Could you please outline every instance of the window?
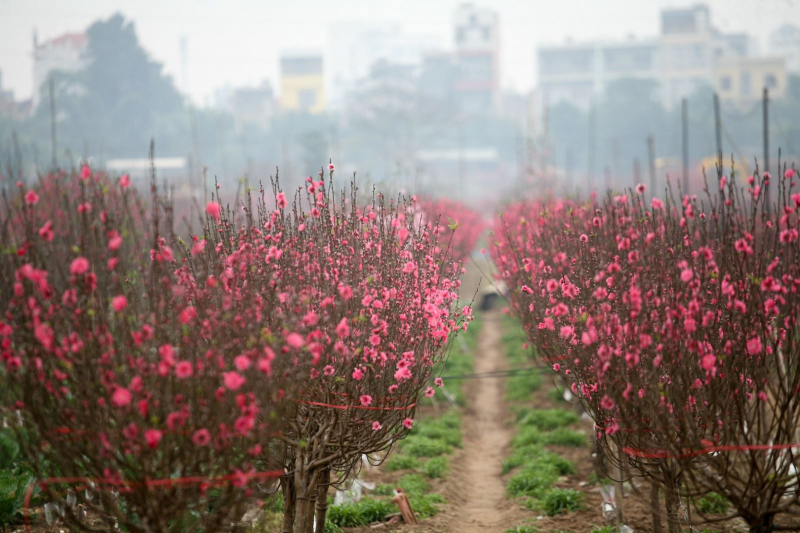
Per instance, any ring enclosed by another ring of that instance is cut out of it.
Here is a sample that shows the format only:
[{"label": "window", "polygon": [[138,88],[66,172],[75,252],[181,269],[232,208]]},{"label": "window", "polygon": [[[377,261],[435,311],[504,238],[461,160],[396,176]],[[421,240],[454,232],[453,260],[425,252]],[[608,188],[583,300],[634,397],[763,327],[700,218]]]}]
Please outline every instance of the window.
[{"label": "window", "polygon": [[720,87],[722,91],[726,91],[726,92],[731,90],[731,80],[730,76],[725,76],[721,78],[720,83]]},{"label": "window", "polygon": [[298,106],[301,110],[308,111],[312,110],[316,105],[316,90],[312,89],[301,89],[298,93]]},{"label": "window", "polygon": [[750,96],[751,92],[751,86],[750,80],[751,82],[751,77],[749,72],[742,72],[740,79],[740,92],[741,96],[746,97]]},{"label": "window", "polygon": [[764,84],[767,89],[776,89],[777,87],[777,80],[775,75],[771,74],[766,74],[764,78]]}]

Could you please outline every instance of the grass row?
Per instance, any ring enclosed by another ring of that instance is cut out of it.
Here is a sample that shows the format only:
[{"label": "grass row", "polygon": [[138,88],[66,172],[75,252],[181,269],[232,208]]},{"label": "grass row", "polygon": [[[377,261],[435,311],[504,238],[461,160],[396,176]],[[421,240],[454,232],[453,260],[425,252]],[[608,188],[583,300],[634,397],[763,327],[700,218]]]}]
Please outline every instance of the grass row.
[{"label": "grass row", "polygon": [[[575,474],[576,470],[572,462],[545,448],[549,446],[582,447],[588,445],[584,434],[571,428],[580,421],[578,415],[570,411],[559,409],[536,409],[529,407],[533,394],[543,386],[543,377],[537,373],[516,375],[508,380],[506,386],[506,398],[515,414],[516,431],[511,443],[513,453],[503,462],[502,471],[504,475],[510,473],[506,488],[510,496],[524,499],[526,506],[552,517],[583,508],[583,494],[578,491],[554,486],[560,477]],[[503,322],[504,332],[502,340],[509,364],[513,369],[530,364],[530,354],[526,347],[527,339],[521,327],[511,318],[505,317]],[[538,531],[535,526],[522,525],[506,533],[526,533]],[[557,391],[552,400],[561,401],[561,392]]]},{"label": "grass row", "polygon": [[[448,395],[455,404],[440,416],[418,421],[405,439],[399,442],[382,466],[383,472],[400,474],[399,479],[391,484],[382,484],[360,501],[331,506],[328,511],[327,533],[334,533],[342,527],[358,527],[381,521],[389,514],[397,512],[397,506],[391,502],[396,487],[403,488],[418,518],[422,519],[438,514],[439,505],[446,502],[442,495],[431,491],[430,480],[447,477],[451,469],[451,458],[455,450],[462,447],[461,415],[458,408],[466,403],[461,380],[450,381],[445,378],[445,391],[437,390],[436,403],[449,402]],[[443,376],[457,376],[474,372],[472,354],[477,344],[480,322],[476,320],[454,341],[442,371]],[[433,407],[433,400],[423,397],[420,402],[421,407]]]}]

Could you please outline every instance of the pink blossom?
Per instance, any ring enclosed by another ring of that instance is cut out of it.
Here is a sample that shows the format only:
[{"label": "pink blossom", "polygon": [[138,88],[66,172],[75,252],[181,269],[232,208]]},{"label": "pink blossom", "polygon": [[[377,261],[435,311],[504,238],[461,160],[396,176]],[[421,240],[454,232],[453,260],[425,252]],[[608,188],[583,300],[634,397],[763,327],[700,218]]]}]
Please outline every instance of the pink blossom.
[{"label": "pink blossom", "polygon": [[161,431],[154,429],[150,429],[145,431],[144,436],[147,446],[151,449],[155,449],[158,445],[162,439],[163,435]]},{"label": "pink blossom", "polygon": [[529,287],[527,285],[523,285],[521,288],[521,292],[528,294],[533,294],[533,290]]},{"label": "pink blossom", "polygon": [[238,371],[244,371],[251,367],[251,361],[247,356],[243,355],[238,355],[234,360],[234,365]]},{"label": "pink blossom", "polygon": [[353,293],[352,289],[348,286],[340,284],[338,287],[338,292],[341,298],[345,300],[349,300],[353,297]]},{"label": "pink blossom", "polygon": [[279,192],[276,196],[276,200],[277,206],[278,208],[283,209],[287,206],[287,202],[285,194],[283,192]]},{"label": "pink blossom", "polygon": [[761,353],[763,349],[762,343],[760,337],[752,337],[746,342],[747,350],[748,354],[752,355],[756,355]]},{"label": "pink blossom", "polygon": [[381,429],[382,427],[382,426],[379,421],[375,421],[372,423],[372,427],[373,431],[377,431]]},{"label": "pink blossom", "polygon": [[125,388],[120,387],[115,390],[112,396],[112,403],[117,406],[120,407],[126,406],[130,404],[132,396],[129,390]]},{"label": "pink blossom", "polygon": [[610,410],[614,408],[615,404],[613,400],[607,395],[604,395],[601,400],[601,407],[606,410]]},{"label": "pink blossom", "polygon": [[439,377],[438,377],[434,379],[434,384],[438,387],[442,387],[443,385],[443,379]]},{"label": "pink blossom", "polygon": [[360,368],[356,368],[353,372],[352,374],[352,378],[357,381],[360,381],[363,377],[363,373]]},{"label": "pink blossom", "polygon": [[83,165],[81,169],[81,171],[80,175],[81,179],[85,180],[91,177],[91,170],[89,166],[87,165]]},{"label": "pink blossom", "polygon": [[120,186],[123,188],[128,188],[130,185],[130,178],[128,174],[123,174],[120,178]]},{"label": "pink blossom", "polygon": [[195,256],[203,252],[205,248],[206,242],[205,238],[194,243],[191,249],[191,253],[194,257]]},{"label": "pink blossom", "polygon": [[77,257],[71,264],[70,269],[70,273],[74,275],[81,275],[86,273],[89,269],[89,263],[87,259],[83,257]]},{"label": "pink blossom", "polygon": [[412,429],[413,423],[413,419],[407,418],[403,421],[403,426],[408,429]]},{"label": "pink blossom", "polygon": [[553,364],[553,367],[552,367],[555,372],[559,372],[561,367],[561,365],[557,363]]},{"label": "pink blossom", "polygon": [[372,397],[369,395],[361,395],[359,399],[361,405],[366,407],[367,406],[371,405],[372,401]]},{"label": "pink blossom", "polygon": [[654,197],[651,202],[651,204],[652,208],[657,209],[662,209],[663,207],[663,202],[658,198]]},{"label": "pink blossom", "polygon": [[395,380],[400,381],[411,378],[412,376],[411,372],[408,367],[401,367],[403,368],[398,368],[394,375]]},{"label": "pink blossom", "polygon": [[716,361],[716,357],[712,354],[707,354],[703,356],[701,362],[702,368],[707,371],[712,370],[715,366]]},{"label": "pink blossom", "polygon": [[693,275],[693,272],[691,268],[687,268],[681,271],[681,280],[684,282],[688,282],[692,279]]},{"label": "pink blossom", "polygon": [[194,432],[193,437],[193,441],[196,446],[203,447],[208,445],[211,441],[211,435],[208,429],[199,429]]},{"label": "pink blossom", "polygon": [[191,361],[180,361],[175,368],[176,376],[181,379],[185,379],[191,377],[193,374],[193,367]]},{"label": "pink blossom", "polygon": [[293,348],[298,349],[302,347],[305,343],[303,337],[297,333],[291,333],[286,336],[286,340],[287,344]]},{"label": "pink blossom", "polygon": [[435,394],[435,389],[431,387],[429,387],[426,389],[425,396],[428,397],[433,397]]},{"label": "pink blossom", "polygon": [[246,381],[246,379],[236,372],[232,371],[233,372],[224,372],[223,376],[225,387],[230,390],[236,390],[240,388]]},{"label": "pink blossom", "polygon": [[404,264],[403,271],[405,273],[412,273],[415,269],[416,264],[412,261],[410,261]]},{"label": "pink blossom", "polygon": [[112,300],[112,306],[114,311],[118,313],[122,311],[127,307],[128,303],[127,298],[123,295],[117,295]]},{"label": "pink blossom", "polygon": [[214,201],[209,201],[206,206],[206,213],[219,223],[221,216],[221,206],[218,202]]},{"label": "pink blossom", "polygon": [[49,242],[53,240],[54,236],[53,228],[53,224],[51,220],[48,220],[39,230],[39,236],[44,240]]},{"label": "pink blossom", "polygon": [[560,336],[565,339],[571,337],[573,330],[574,330],[572,326],[567,325],[560,327]]},{"label": "pink blossom", "polygon": [[636,192],[640,194],[642,194],[645,192],[646,188],[647,187],[643,184],[640,183],[636,185]]},{"label": "pink blossom", "polygon": [[25,201],[28,205],[32,206],[37,204],[39,200],[39,196],[34,190],[30,190],[26,193],[25,197]]},{"label": "pink blossom", "polygon": [[336,327],[335,331],[337,335],[341,338],[347,338],[350,334],[350,328],[347,322],[347,318],[343,318]]},{"label": "pink blossom", "polygon": [[795,170],[792,168],[790,168],[785,171],[784,176],[785,179],[791,179],[793,178],[795,174]]}]

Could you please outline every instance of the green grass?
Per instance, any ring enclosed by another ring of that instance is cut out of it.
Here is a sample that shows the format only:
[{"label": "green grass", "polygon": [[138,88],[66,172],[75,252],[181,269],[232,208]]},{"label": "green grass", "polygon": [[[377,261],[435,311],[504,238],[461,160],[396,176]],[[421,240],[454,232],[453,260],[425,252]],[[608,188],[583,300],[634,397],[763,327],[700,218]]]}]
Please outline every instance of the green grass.
[{"label": "green grass", "polygon": [[518,467],[525,465],[529,465],[540,468],[551,468],[557,472],[559,476],[575,474],[576,472],[575,466],[568,460],[552,452],[545,450],[540,446],[530,445],[516,448],[510,457],[503,462],[502,473],[505,474]]},{"label": "green grass", "polygon": [[510,478],[507,484],[507,492],[512,496],[528,496],[537,498],[541,497],[544,493],[559,478],[558,474],[554,469],[546,468],[540,468],[533,464],[527,464]]},{"label": "green grass", "polygon": [[583,447],[587,445],[587,440],[584,434],[567,428],[560,428],[553,431],[544,433],[542,435],[542,444],[549,445],[556,445],[570,447]]},{"label": "green grass", "polygon": [[460,419],[458,414],[454,413],[448,413],[437,419],[427,420],[416,428],[412,430],[409,436],[413,438],[417,436],[439,441],[447,446],[460,448],[462,444],[462,435],[460,429]]},{"label": "green grass", "polygon": [[606,525],[608,526],[596,526],[592,529],[590,533],[618,533],[618,529],[616,527]]},{"label": "green grass", "polygon": [[391,457],[385,462],[383,467],[386,472],[392,472],[402,470],[413,470],[418,468],[422,465],[420,460],[414,457],[398,453]]},{"label": "green grass", "polygon": [[529,525],[520,525],[513,528],[505,530],[505,533],[538,533],[541,531],[537,527]]},{"label": "green grass", "polygon": [[549,516],[554,516],[571,512],[583,508],[584,495],[580,492],[572,489],[556,488],[552,488],[544,492],[540,499],[542,510]]},{"label": "green grass", "polygon": [[333,525],[340,527],[355,527],[367,525],[379,521],[383,521],[386,516],[396,511],[396,505],[387,500],[378,499],[369,497],[363,499],[358,502],[350,502],[329,507],[327,517]]},{"label": "green grass", "polygon": [[423,471],[428,478],[433,479],[441,478],[448,474],[450,469],[449,464],[449,460],[445,457],[438,457],[436,458],[432,458],[427,461],[423,467]]},{"label": "green grass", "polygon": [[372,492],[373,494],[383,496],[392,496],[394,492],[394,486],[389,484],[379,484]]},{"label": "green grass", "polygon": [[444,454],[452,453],[452,447],[440,440],[419,435],[412,434],[399,443],[399,448],[403,453],[416,458],[437,457]]},{"label": "green grass", "polygon": [[542,431],[550,431],[575,424],[580,420],[579,416],[574,412],[561,409],[539,409],[523,408],[518,411],[517,416],[517,421],[520,426],[531,426]]},{"label": "green grass", "polygon": [[703,514],[723,514],[727,512],[730,507],[729,501],[721,495],[715,492],[711,492],[695,500],[695,505],[698,511]]}]

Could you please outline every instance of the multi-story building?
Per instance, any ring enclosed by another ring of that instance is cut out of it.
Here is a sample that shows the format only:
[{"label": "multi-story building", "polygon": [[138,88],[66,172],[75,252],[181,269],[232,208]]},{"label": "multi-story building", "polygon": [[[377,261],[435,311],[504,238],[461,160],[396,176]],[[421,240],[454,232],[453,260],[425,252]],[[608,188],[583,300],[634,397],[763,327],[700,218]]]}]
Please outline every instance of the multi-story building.
[{"label": "multi-story building", "polygon": [[34,32],[33,42],[34,54],[34,61],[33,76],[34,80],[32,100],[34,109],[38,106],[41,96],[41,87],[47,80],[52,71],[74,72],[80,70],[87,64],[86,52],[88,44],[86,33],[68,33],[39,44],[37,36]]},{"label": "multi-story building", "polygon": [[349,23],[333,25],[329,30],[329,44],[326,50],[328,107],[339,107],[347,101],[347,95],[359,87],[360,83],[370,75],[371,69],[377,62],[386,61],[396,64],[415,66],[420,65],[427,54],[441,49],[441,42],[438,36],[421,32],[411,32],[396,24],[365,24]]},{"label": "multi-story building", "polygon": [[768,47],[770,54],[782,56],[786,57],[786,70],[794,74],[800,74],[800,27],[787,23],[781,26],[770,35]]},{"label": "multi-story building", "polygon": [[714,87],[722,101],[731,103],[738,106],[749,106],[762,97],[763,88],[768,88],[770,98],[781,98],[785,95],[788,84],[788,78],[786,70],[786,61],[784,57],[730,57],[718,60],[715,65],[714,76]]},{"label": "multi-story building", "polygon": [[[660,88],[660,98],[665,106],[671,107],[703,86],[714,87],[718,80],[717,65],[724,65],[726,70],[737,64],[739,59],[751,57],[755,50],[751,40],[746,34],[724,34],[715,29],[711,23],[708,6],[699,4],[688,8],[666,9],[661,12],[661,29],[658,37],[639,40],[633,39],[617,42],[568,43],[558,46],[541,47],[538,52],[538,66],[540,90],[540,106],[545,107],[565,100],[583,109],[588,108],[593,98],[600,96],[611,82],[625,78],[647,79],[657,82]],[[754,68],[752,63],[748,63],[746,69]],[[767,69],[768,62],[761,66]]]},{"label": "multi-story building", "polygon": [[544,47],[539,49],[538,58],[541,105],[546,106],[563,101],[567,101],[585,110],[589,107],[593,98],[602,93],[610,82],[625,78],[658,79],[658,46],[655,40],[631,40],[623,42],[607,43],[602,42],[584,43],[568,43],[562,46]]},{"label": "multi-story building", "polygon": [[227,106],[233,116],[237,129],[250,124],[268,128],[275,113],[275,99],[272,85],[265,79],[259,86],[238,88],[231,90],[228,101]]},{"label": "multi-story building", "polygon": [[458,69],[458,78],[455,88],[462,110],[466,112],[490,112],[497,109],[499,101],[499,27],[497,11],[479,8],[465,2],[456,9],[454,29],[455,57]]},{"label": "multi-story building", "polygon": [[280,62],[281,80],[280,106],[282,110],[306,112],[314,114],[323,112],[326,106],[324,84],[323,59],[319,53],[292,53],[283,55]]}]

